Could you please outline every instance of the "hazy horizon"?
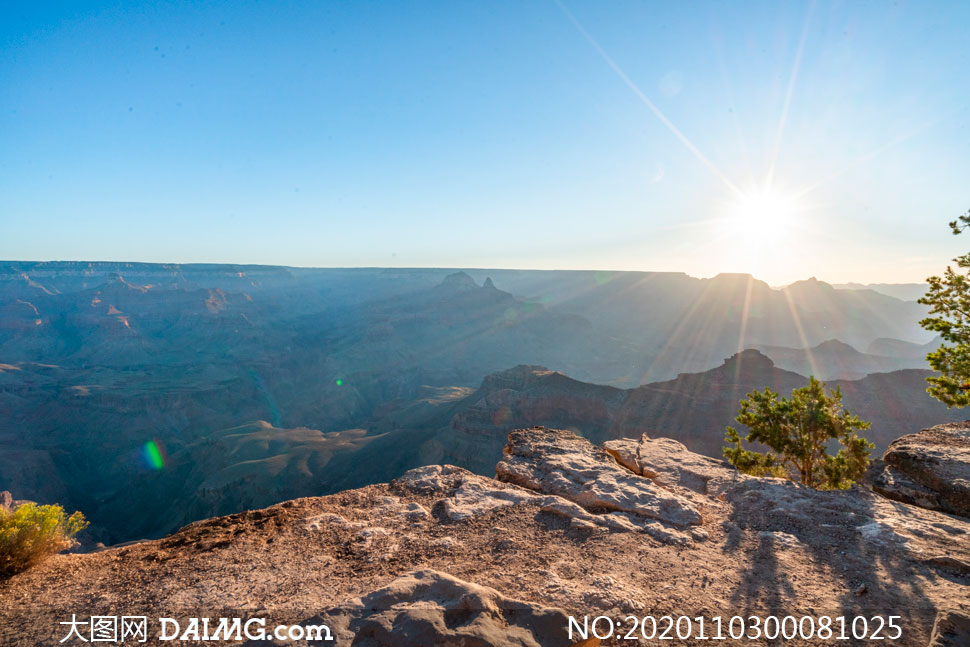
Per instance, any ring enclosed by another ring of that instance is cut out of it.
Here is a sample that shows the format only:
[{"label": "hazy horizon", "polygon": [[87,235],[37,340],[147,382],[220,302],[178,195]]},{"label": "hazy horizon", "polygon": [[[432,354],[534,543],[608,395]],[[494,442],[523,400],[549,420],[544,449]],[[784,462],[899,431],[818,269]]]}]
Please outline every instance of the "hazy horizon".
[{"label": "hazy horizon", "polygon": [[886,281],[864,282],[850,279],[833,281],[825,280],[813,275],[797,278],[787,283],[775,284],[749,272],[720,272],[711,275],[699,276],[683,270],[668,270],[636,269],[620,270],[595,267],[583,267],[571,268],[551,267],[547,268],[517,267],[432,266],[420,265],[405,266],[399,265],[369,266],[365,265],[347,266],[300,265],[239,262],[189,261],[191,262],[99,259],[0,259],[0,263],[107,263],[130,264],[183,265],[216,265],[290,268],[294,269],[343,270],[391,269],[439,271],[465,271],[486,272],[491,271],[512,272],[527,271],[556,272],[617,272],[683,274],[693,279],[708,280],[723,275],[749,276],[758,281],[764,282],[774,289],[779,289],[801,281],[818,280],[835,286],[856,285],[863,287],[882,284],[889,285],[922,285],[927,281],[890,282]]}]

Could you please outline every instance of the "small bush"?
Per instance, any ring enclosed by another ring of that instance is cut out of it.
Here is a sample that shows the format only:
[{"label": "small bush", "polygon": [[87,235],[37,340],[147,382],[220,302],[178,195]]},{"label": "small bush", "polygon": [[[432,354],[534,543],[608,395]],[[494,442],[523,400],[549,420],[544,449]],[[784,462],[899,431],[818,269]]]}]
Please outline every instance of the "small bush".
[{"label": "small bush", "polygon": [[13,510],[0,506],[0,576],[8,576],[24,570],[48,557],[71,547],[75,544],[74,536],[89,525],[80,512],[75,512],[68,517],[60,505],[37,505],[33,503],[26,503]]}]

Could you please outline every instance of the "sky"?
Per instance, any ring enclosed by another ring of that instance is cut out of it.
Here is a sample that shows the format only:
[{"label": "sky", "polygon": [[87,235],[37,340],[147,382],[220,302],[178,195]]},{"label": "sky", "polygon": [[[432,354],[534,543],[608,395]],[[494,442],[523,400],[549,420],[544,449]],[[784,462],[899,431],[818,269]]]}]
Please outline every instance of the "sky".
[{"label": "sky", "polygon": [[0,258],[26,260],[118,260],[160,262],[227,262],[317,266],[483,267],[681,271],[700,277],[744,271],[777,285],[812,276],[832,282],[914,282],[941,271],[969,242],[950,234],[945,224],[970,208],[970,2],[578,2],[574,0],[405,2],[8,2],[0,4]]}]

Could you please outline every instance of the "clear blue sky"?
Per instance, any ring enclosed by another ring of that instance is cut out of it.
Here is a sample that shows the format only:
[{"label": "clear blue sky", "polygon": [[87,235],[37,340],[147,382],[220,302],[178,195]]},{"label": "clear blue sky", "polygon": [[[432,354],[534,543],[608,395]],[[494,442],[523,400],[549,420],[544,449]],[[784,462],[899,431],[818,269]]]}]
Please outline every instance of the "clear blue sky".
[{"label": "clear blue sky", "polygon": [[[775,284],[813,275],[829,281],[917,281],[936,271],[970,242],[950,235],[945,223],[970,208],[970,2],[914,2],[664,2],[247,2],[72,3],[7,1],[0,6],[0,258],[241,262],[318,266],[448,266],[680,270],[699,276],[747,270]],[[764,189],[774,159],[771,189]]]}]

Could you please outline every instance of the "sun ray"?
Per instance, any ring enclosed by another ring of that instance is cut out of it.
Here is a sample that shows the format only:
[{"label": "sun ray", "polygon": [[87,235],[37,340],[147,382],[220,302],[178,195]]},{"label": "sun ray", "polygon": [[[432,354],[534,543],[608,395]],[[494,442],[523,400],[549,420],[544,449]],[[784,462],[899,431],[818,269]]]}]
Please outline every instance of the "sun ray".
[{"label": "sun ray", "polygon": [[915,136],[943,121],[947,117],[938,117],[924,122],[915,128],[897,137],[869,152],[853,160],[836,171],[807,186],[793,195],[793,199],[798,200],[816,190],[823,185],[839,177],[849,171],[871,160],[881,154],[901,144]]},{"label": "sun ray", "polygon": [[788,84],[781,114],[773,146],[771,158],[765,182],[766,189],[770,190],[773,182],[775,170],[783,136],[794,91],[800,68],[811,20],[815,6],[815,0],[809,5]]},{"label": "sun ray", "polygon": [[[747,281],[745,297],[743,308],[741,314],[741,323],[737,348],[737,352],[740,353],[745,349],[745,338],[750,309],[754,280],[753,276],[749,276]],[[735,383],[739,382],[742,368],[742,357],[739,355],[735,368]]]},{"label": "sun ray", "polygon": [[753,289],[754,280],[754,276],[749,276],[747,282],[744,302],[742,312],[737,351],[740,352],[745,349],[745,338],[749,314]]},{"label": "sun ray", "polygon": [[784,296],[794,324],[803,348],[805,349],[807,358],[813,375],[818,376],[819,372],[818,368],[811,350],[811,345],[808,341],[791,295],[788,289],[781,289]]},{"label": "sun ray", "polygon": [[[730,114],[736,137],[740,157],[744,162],[744,167],[748,180],[753,179],[754,175],[752,170],[751,157],[749,149],[742,130],[738,110],[732,109]],[[731,82],[725,64],[725,56],[716,39],[712,39],[715,43],[717,50],[717,61],[724,92],[729,106],[735,106],[737,102],[734,87]]]},{"label": "sun ray", "polygon": [[687,149],[705,166],[712,172],[733,192],[738,195],[742,194],[740,188],[733,182],[709,159],[695,146],[695,145],[639,88],[617,63],[609,55],[592,35],[585,29],[574,15],[564,6],[560,0],[553,0],[560,9],[578,31],[628,87]]}]

